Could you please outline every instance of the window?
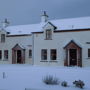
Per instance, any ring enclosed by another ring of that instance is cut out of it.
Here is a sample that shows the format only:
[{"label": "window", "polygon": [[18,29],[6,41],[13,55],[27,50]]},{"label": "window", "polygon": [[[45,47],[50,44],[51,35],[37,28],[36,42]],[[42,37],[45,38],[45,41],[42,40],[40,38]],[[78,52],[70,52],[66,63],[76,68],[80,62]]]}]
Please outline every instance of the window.
[{"label": "window", "polygon": [[51,38],[52,40],[52,31],[50,30],[46,30],[46,39],[50,40]]},{"label": "window", "polygon": [[4,50],[4,59],[8,59],[8,50]]},{"label": "window", "polygon": [[2,59],[2,51],[0,49],[0,59]]},{"label": "window", "polygon": [[41,59],[43,60],[47,60],[47,49],[42,49],[41,52]]},{"label": "window", "polygon": [[5,34],[1,34],[1,42],[5,42]]},{"label": "window", "polygon": [[51,49],[51,60],[56,60],[57,56],[57,54],[56,49]]},{"label": "window", "polygon": [[32,58],[32,50],[29,50],[29,58]]},{"label": "window", "polygon": [[88,49],[88,56],[90,59],[90,49]]}]

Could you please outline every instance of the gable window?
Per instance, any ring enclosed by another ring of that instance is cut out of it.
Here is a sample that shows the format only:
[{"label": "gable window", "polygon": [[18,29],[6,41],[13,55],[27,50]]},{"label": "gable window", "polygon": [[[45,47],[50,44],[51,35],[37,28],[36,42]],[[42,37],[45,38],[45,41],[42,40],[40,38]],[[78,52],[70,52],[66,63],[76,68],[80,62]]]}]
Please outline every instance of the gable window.
[{"label": "gable window", "polygon": [[4,50],[4,59],[6,59],[7,61],[8,57],[8,50]]},{"label": "gable window", "polygon": [[90,49],[88,49],[88,56],[90,59]]},{"label": "gable window", "polygon": [[50,55],[51,59],[52,60],[56,60],[57,56],[57,53],[56,49],[51,49],[51,57]]},{"label": "gable window", "polygon": [[41,60],[47,60],[47,49],[42,49],[41,52]]},{"label": "gable window", "polygon": [[0,61],[2,58],[2,50],[0,50]]},{"label": "gable window", "polygon": [[50,30],[46,30],[46,39],[48,40],[52,39],[52,31]]},{"label": "gable window", "polygon": [[5,34],[1,34],[1,42],[5,42]]},{"label": "gable window", "polygon": [[32,50],[29,50],[29,58],[32,58]]}]

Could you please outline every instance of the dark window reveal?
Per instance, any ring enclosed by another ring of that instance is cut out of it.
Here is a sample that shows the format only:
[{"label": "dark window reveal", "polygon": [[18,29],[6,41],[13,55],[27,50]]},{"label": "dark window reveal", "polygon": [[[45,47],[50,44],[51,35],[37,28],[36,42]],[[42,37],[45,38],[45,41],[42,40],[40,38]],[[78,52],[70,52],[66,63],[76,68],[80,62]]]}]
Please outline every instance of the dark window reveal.
[{"label": "dark window reveal", "polygon": [[4,59],[8,59],[8,50],[5,50],[4,53]]},{"label": "dark window reveal", "polygon": [[47,49],[42,49],[41,52],[41,59],[43,60],[47,60]]},{"label": "dark window reveal", "polygon": [[56,60],[57,56],[57,54],[56,49],[51,49],[51,60]]},{"label": "dark window reveal", "polygon": [[90,57],[90,49],[88,49],[88,57]]},{"label": "dark window reveal", "polygon": [[2,50],[0,50],[0,59],[2,59]]}]

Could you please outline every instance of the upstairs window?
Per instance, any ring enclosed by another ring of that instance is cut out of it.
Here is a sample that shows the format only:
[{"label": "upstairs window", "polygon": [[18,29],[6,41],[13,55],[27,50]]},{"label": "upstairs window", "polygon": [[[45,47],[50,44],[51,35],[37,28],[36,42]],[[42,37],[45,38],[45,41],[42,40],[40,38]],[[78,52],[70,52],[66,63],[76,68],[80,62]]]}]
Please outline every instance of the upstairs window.
[{"label": "upstairs window", "polygon": [[8,50],[4,50],[4,59],[6,59],[7,61],[8,57]]},{"label": "upstairs window", "polygon": [[56,60],[57,56],[57,52],[56,49],[51,49],[51,60]]},{"label": "upstairs window", "polygon": [[88,56],[90,59],[90,49],[88,49]]},{"label": "upstairs window", "polygon": [[41,60],[47,60],[47,49],[42,49],[41,52]]},{"label": "upstairs window", "polygon": [[2,50],[0,50],[0,61],[2,58]]},{"label": "upstairs window", "polygon": [[52,39],[52,31],[50,30],[46,30],[46,39],[48,40]]},{"label": "upstairs window", "polygon": [[1,42],[5,42],[5,34],[1,34]]},{"label": "upstairs window", "polygon": [[29,50],[29,58],[32,58],[32,50]]}]

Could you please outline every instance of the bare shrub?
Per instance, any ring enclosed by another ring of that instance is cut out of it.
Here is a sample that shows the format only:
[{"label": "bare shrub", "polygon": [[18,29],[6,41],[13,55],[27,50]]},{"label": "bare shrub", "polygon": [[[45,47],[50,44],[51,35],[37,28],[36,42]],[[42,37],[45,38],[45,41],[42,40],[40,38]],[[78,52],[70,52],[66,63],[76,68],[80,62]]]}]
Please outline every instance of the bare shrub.
[{"label": "bare shrub", "polygon": [[50,75],[49,76],[45,76],[43,80],[44,83],[48,85],[58,85],[59,83],[59,79]]},{"label": "bare shrub", "polygon": [[84,82],[80,80],[76,81],[76,80],[72,83],[75,84],[76,87],[83,88],[85,84],[84,83]]},{"label": "bare shrub", "polygon": [[68,86],[68,83],[65,81],[64,80],[61,84],[61,86],[66,87]]}]

